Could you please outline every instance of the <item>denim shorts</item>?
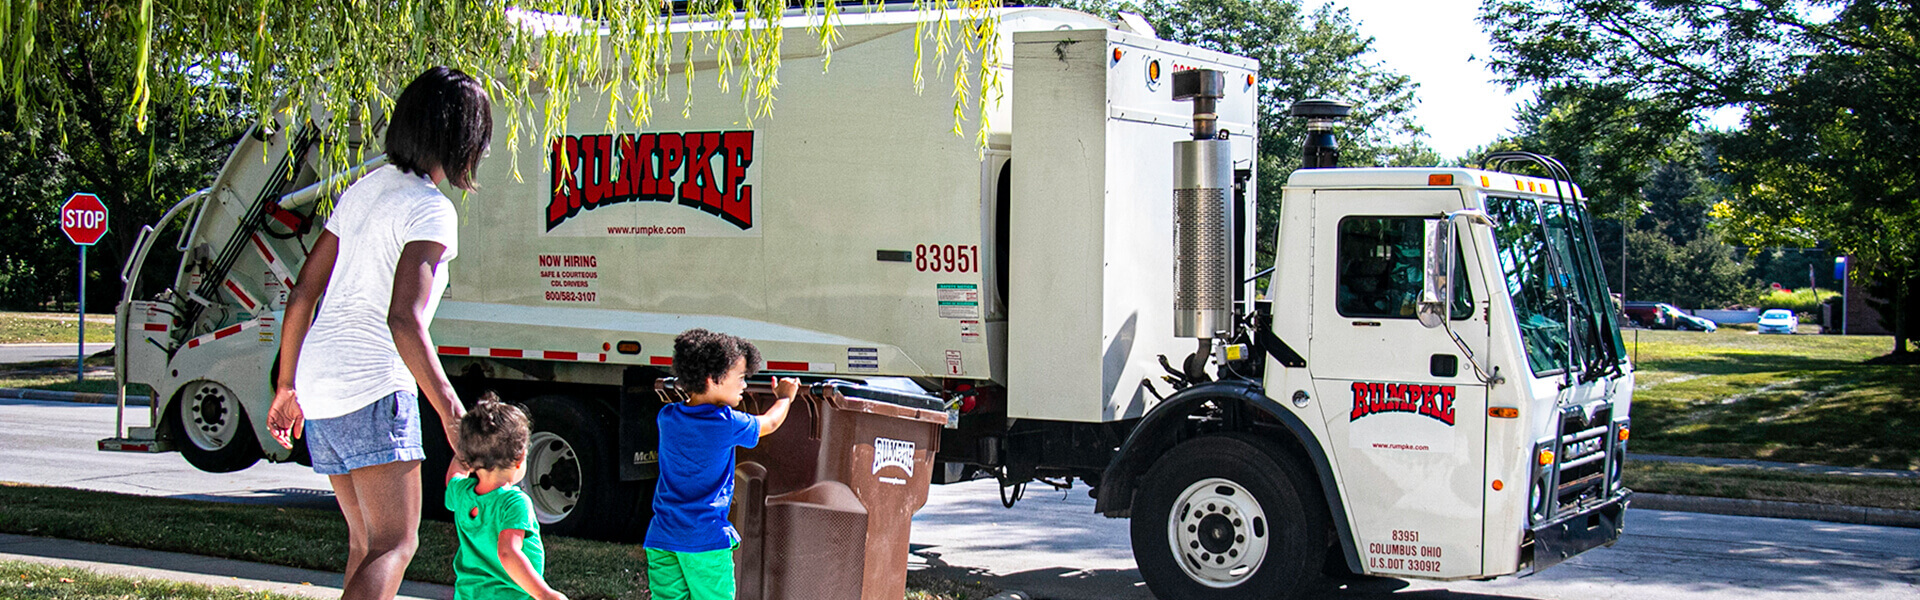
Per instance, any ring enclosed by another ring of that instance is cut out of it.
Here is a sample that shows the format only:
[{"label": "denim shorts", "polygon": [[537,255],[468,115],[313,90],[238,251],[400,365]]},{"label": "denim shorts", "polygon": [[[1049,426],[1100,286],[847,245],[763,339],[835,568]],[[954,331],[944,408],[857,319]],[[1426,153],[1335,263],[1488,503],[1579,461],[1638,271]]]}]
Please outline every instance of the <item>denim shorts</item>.
[{"label": "denim shorts", "polygon": [[400,391],[386,396],[351,413],[333,418],[309,420],[305,423],[305,433],[314,471],[324,475],[346,475],[352,470],[395,462],[424,460],[418,401],[414,392]]}]

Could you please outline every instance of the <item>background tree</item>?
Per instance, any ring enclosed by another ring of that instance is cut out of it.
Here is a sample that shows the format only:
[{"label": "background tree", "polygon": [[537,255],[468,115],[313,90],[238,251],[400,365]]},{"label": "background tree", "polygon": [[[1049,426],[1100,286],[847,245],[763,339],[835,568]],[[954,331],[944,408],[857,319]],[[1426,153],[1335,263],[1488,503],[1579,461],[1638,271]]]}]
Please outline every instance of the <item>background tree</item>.
[{"label": "background tree", "polygon": [[0,113],[0,236],[12,242],[0,247],[0,308],[37,311],[51,302],[72,302],[76,291],[77,251],[59,230],[56,210],[72,192],[95,192],[109,208],[109,232],[89,252],[88,306],[93,311],[109,310],[120,300],[121,287],[117,275],[142,226],[153,222],[166,207],[198,189],[226,156],[246,119],[230,111],[201,110],[213,91],[201,96],[159,95],[149,107],[154,118],[145,132],[139,131],[124,104],[133,87],[134,48],[123,42],[129,34],[120,23],[97,12],[51,11],[41,13],[35,26],[55,37],[76,42],[36,52],[42,68],[21,74],[53,78],[32,87],[59,110],[21,123],[18,110]]},{"label": "background tree", "polygon": [[[1620,89],[1629,98],[1693,115],[1708,109],[1743,109],[1747,115],[1746,127],[1718,138],[1716,171],[1726,177],[1731,192],[1713,213],[1742,244],[1806,246],[1825,240],[1838,252],[1860,257],[1858,273],[1880,282],[1890,301],[1895,354],[1906,354],[1920,311],[1920,273],[1912,257],[1920,242],[1914,178],[1920,163],[1920,11],[1913,0],[1823,0],[1800,2],[1761,0],[1495,0],[1483,5],[1482,19],[1497,51],[1492,64],[1513,84]],[[1671,120],[1637,118],[1631,125],[1653,132],[1672,131]]]},{"label": "background tree", "polygon": [[1608,287],[1629,299],[1668,302],[1687,307],[1718,307],[1751,301],[1752,281],[1737,252],[1725,246],[1724,236],[1708,227],[1710,209],[1724,191],[1710,175],[1713,151],[1703,132],[1690,128],[1694,119],[1681,107],[1633,98],[1621,87],[1568,85],[1544,88],[1517,110],[1515,133],[1471,154],[1480,157],[1491,151],[1520,150],[1549,155],[1565,162],[1598,218],[1594,230]]},{"label": "background tree", "polygon": [[1121,11],[1144,15],[1163,39],[1260,60],[1258,118],[1260,124],[1257,229],[1258,265],[1271,265],[1280,212],[1280,193],[1289,175],[1300,166],[1305,123],[1287,115],[1293,102],[1324,97],[1353,103],[1353,114],[1336,130],[1343,165],[1427,166],[1441,163],[1440,155],[1421,141],[1425,134],[1412,117],[1418,85],[1408,77],[1381,66],[1372,55],[1373,37],[1363,35],[1345,9],[1322,3],[1310,11],[1298,0],[1067,0],[1031,3],[1069,7],[1113,19]]},{"label": "background tree", "polygon": [[1697,136],[1668,148],[1672,159],[1655,164],[1649,171],[1640,194],[1640,207],[1626,206],[1620,211],[1621,222],[1632,221],[1626,236],[1626,297],[1637,299],[1663,301],[1690,308],[1715,308],[1752,303],[1757,286],[1739,252],[1725,241],[1725,235],[1709,221],[1711,206],[1721,197],[1719,187],[1705,175],[1702,163],[1711,160],[1711,153],[1692,142]]}]

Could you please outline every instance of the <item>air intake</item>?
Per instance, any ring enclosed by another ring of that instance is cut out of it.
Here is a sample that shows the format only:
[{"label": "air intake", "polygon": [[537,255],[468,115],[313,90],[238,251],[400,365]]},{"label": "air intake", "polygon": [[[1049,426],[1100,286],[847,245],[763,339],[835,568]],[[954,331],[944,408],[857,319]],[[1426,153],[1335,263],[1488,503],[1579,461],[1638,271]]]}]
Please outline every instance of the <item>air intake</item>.
[{"label": "air intake", "polygon": [[1338,149],[1333,130],[1336,123],[1350,114],[1352,105],[1338,101],[1315,99],[1296,102],[1290,109],[1290,116],[1306,119],[1308,131],[1303,146],[1303,169],[1333,168],[1338,166]]}]

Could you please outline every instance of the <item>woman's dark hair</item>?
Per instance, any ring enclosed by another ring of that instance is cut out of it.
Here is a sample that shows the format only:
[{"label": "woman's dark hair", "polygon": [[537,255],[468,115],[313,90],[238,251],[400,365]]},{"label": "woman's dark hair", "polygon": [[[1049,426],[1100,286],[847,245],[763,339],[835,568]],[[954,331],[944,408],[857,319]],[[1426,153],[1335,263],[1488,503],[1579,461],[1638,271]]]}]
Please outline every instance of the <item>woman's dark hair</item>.
[{"label": "woman's dark hair", "polygon": [[459,430],[458,451],[466,466],[471,469],[502,469],[511,467],[525,457],[530,435],[529,418],[520,408],[499,401],[495,394],[489,390],[461,419]]},{"label": "woman's dark hair", "polygon": [[386,138],[386,151],[392,163],[404,171],[418,175],[427,175],[436,167],[440,167],[451,185],[464,190],[474,190],[473,175],[490,142],[493,127],[489,96],[479,82],[461,71],[443,66],[435,66],[422,73],[405,88],[397,99],[391,116]]},{"label": "woman's dark hair", "polygon": [[755,346],[739,337],[697,328],[682,333],[675,338],[672,371],[678,382],[679,389],[688,393],[702,393],[707,390],[709,381],[724,378],[736,360],[744,359],[748,376],[756,373],[762,366],[761,355]]}]

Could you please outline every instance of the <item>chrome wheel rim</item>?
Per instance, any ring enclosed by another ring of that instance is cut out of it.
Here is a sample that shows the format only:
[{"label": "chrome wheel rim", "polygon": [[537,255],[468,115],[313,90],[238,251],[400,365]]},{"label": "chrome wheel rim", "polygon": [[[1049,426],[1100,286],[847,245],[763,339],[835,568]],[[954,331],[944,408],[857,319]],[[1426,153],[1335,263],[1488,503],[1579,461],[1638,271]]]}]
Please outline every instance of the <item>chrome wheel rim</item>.
[{"label": "chrome wheel rim", "polygon": [[1229,588],[1243,583],[1257,572],[1266,555],[1270,541],[1270,525],[1259,502],[1244,486],[1225,478],[1208,478],[1188,486],[1177,498],[1168,519],[1168,540],[1176,562],[1184,573],[1194,581],[1213,588]]},{"label": "chrome wheel rim", "polygon": [[523,491],[528,494],[537,519],[541,524],[551,524],[566,518],[578,502],[583,479],[577,454],[572,446],[563,438],[551,432],[534,432],[530,437],[525,476],[520,484]]}]

